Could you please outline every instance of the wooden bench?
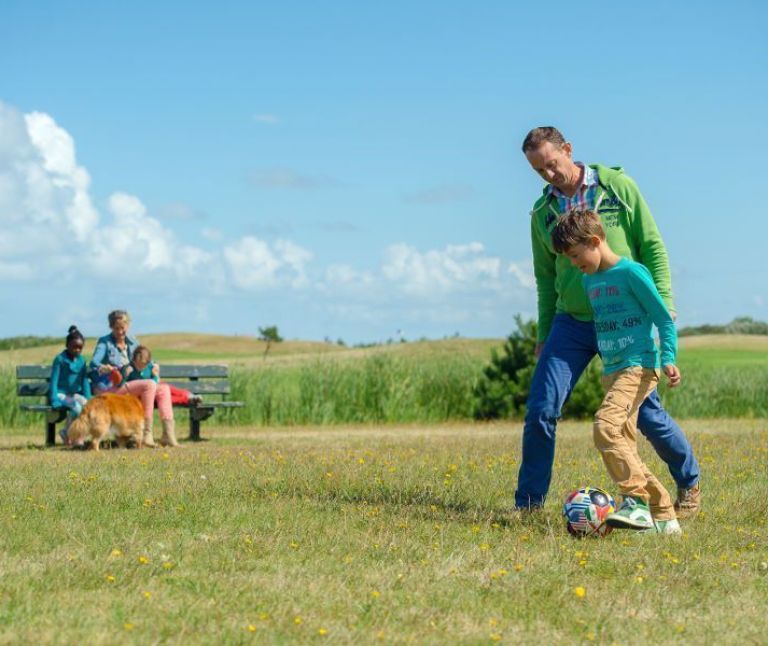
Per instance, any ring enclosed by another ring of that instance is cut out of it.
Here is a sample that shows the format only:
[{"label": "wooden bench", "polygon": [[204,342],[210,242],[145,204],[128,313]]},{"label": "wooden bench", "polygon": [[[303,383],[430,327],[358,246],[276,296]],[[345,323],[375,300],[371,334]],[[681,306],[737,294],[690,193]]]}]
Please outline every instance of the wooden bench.
[{"label": "wooden bench", "polygon": [[[174,408],[184,408],[189,410],[189,441],[201,441],[200,428],[201,422],[211,417],[217,409],[230,409],[243,407],[245,403],[236,401],[227,401],[226,397],[230,394],[228,367],[223,365],[183,365],[161,364],[161,381],[203,396],[203,402],[196,406],[174,405]],[[37,403],[20,403],[21,410],[46,414],[46,445],[54,446],[56,438],[56,424],[66,419],[66,409],[52,408],[47,401],[51,369],[51,365],[20,365],[16,367],[17,395],[23,398],[37,398]],[[215,401],[207,400],[212,396],[216,397]]]}]

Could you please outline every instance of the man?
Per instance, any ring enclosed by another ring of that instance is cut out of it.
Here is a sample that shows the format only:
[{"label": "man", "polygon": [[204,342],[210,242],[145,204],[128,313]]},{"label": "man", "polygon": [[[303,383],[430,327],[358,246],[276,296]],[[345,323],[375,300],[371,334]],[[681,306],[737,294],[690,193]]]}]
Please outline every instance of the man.
[{"label": "man", "polygon": [[[522,147],[530,165],[548,184],[530,212],[534,268],[538,299],[538,359],[529,394],[523,436],[522,460],[515,499],[517,509],[530,509],[542,506],[550,485],[554,456],[556,425],[562,409],[578,379],[597,352],[597,344],[591,308],[582,284],[580,272],[567,258],[554,253],[550,234],[559,216],[574,207],[597,211],[605,231],[608,243],[615,253],[632,258],[647,267],[661,296],[671,313],[675,315],[667,253],[656,224],[635,182],[619,169],[573,162],[571,145],[555,127],[539,127],[528,133]],[[675,509],[679,518],[692,517],[700,509],[699,468],[689,443],[680,428],[662,407],[655,390],[639,409],[638,427],[668,466],[678,488]],[[627,320],[624,325],[631,326],[633,321]]]}]

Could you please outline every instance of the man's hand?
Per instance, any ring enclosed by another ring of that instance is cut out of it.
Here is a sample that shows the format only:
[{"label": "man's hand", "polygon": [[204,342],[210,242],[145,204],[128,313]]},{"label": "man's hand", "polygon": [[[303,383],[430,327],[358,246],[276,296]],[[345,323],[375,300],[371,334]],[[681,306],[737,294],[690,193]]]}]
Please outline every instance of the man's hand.
[{"label": "man's hand", "polygon": [[668,377],[668,384],[670,388],[677,387],[681,382],[681,375],[679,370],[674,364],[664,365],[663,370],[664,374]]}]

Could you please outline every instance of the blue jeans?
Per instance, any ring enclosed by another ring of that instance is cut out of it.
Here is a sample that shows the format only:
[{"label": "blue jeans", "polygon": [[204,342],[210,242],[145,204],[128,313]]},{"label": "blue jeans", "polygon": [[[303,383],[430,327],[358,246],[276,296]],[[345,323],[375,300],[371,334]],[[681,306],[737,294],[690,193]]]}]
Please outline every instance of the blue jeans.
[{"label": "blue jeans", "polygon": [[[597,342],[593,321],[581,322],[566,314],[557,314],[535,369],[527,404],[522,446],[522,457],[515,500],[516,508],[526,508],[543,505],[550,485],[555,448],[556,425],[563,407],[579,378],[597,352]],[[638,415],[638,427],[667,465],[678,487],[689,488],[699,481],[699,467],[689,443],[681,429],[663,408],[655,390],[640,407]]]}]

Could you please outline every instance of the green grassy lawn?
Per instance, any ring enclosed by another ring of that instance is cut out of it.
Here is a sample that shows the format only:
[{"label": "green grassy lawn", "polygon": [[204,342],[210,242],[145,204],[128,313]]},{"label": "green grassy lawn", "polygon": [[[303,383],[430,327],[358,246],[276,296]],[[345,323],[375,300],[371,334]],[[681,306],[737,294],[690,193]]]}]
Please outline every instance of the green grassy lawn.
[{"label": "green grassy lawn", "polygon": [[[562,423],[550,500],[543,514],[522,520],[510,514],[519,458],[519,424],[269,429],[222,427],[208,429],[213,441],[178,450],[81,452],[28,449],[29,434],[0,429],[0,470],[5,492],[0,501],[0,630],[3,643],[289,643],[357,642],[412,643],[565,643],[762,643],[768,625],[768,528],[766,524],[768,430],[763,420],[684,423],[701,463],[705,512],[685,525],[683,538],[639,536],[617,531],[602,540],[575,540],[565,532],[559,502],[569,490],[587,484],[611,489],[586,424]],[[669,476],[643,440],[641,452],[670,488]]]}]

